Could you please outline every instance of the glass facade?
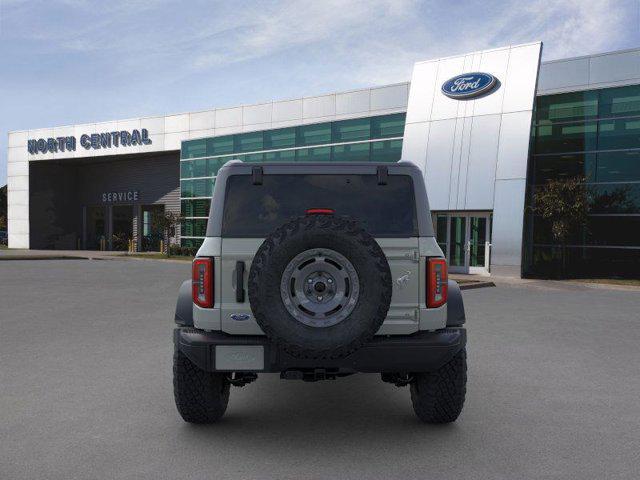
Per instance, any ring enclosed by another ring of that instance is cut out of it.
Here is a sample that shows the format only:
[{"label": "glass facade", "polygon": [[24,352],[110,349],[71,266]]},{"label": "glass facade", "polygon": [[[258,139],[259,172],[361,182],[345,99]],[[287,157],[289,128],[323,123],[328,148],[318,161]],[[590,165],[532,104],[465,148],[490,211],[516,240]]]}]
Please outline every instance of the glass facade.
[{"label": "glass facade", "polygon": [[[527,206],[525,217],[523,272],[525,276],[555,276],[563,263],[568,274],[574,276],[605,276],[640,277],[640,85],[619,87],[537,97],[528,169]],[[534,213],[535,192],[550,180],[576,177],[585,177],[589,201],[589,212],[586,225],[572,231],[564,248],[553,240],[550,223]]]},{"label": "glass facade", "polygon": [[333,161],[348,162],[397,162],[401,156],[405,119],[405,113],[305,125],[209,138],[184,141],[181,148],[180,176],[182,215],[185,219],[181,227],[182,246],[196,247],[201,244],[205,234],[210,205],[210,200],[218,170],[229,160],[238,159],[248,162],[329,162]]}]

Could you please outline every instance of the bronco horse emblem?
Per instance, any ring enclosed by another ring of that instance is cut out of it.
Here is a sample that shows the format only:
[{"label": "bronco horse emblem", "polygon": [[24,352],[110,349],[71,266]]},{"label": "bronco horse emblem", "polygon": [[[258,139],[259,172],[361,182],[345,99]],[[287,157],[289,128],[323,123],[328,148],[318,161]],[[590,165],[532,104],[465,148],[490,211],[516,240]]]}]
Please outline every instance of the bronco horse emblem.
[{"label": "bronco horse emblem", "polygon": [[398,278],[396,280],[396,284],[401,288],[407,285],[410,280],[411,275],[411,271],[406,271],[406,273]]}]

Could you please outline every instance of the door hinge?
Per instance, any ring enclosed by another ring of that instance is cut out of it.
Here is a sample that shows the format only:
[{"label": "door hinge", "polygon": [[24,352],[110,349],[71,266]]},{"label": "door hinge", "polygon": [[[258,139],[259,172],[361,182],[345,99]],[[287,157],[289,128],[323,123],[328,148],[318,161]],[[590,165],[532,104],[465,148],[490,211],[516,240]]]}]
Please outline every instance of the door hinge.
[{"label": "door hinge", "polygon": [[244,303],[245,299],[244,280],[245,263],[242,261],[236,261],[236,268],[235,272],[236,276],[235,284],[236,290],[236,302],[240,303]]}]

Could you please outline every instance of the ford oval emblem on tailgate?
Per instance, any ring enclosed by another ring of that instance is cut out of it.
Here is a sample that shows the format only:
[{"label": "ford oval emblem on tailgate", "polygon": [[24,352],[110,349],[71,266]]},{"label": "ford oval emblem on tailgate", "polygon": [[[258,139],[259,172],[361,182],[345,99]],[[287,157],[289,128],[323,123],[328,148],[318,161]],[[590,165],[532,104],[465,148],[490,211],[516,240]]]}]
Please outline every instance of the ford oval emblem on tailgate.
[{"label": "ford oval emblem on tailgate", "polygon": [[232,320],[239,321],[245,321],[250,319],[251,317],[251,315],[250,314],[242,313],[237,313],[235,314],[231,314],[230,317]]}]

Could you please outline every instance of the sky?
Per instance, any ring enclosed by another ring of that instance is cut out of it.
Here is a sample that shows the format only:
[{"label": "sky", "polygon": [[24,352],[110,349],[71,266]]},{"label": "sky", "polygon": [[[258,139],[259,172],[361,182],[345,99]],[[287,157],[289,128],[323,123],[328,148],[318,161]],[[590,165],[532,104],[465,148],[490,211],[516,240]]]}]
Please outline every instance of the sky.
[{"label": "sky", "polygon": [[530,41],[543,40],[543,61],[640,46],[640,0],[517,0],[497,1],[337,0],[229,1],[204,0],[182,1],[156,0],[0,0],[0,186],[6,183],[7,135],[8,131],[176,113],[299,97],[410,80],[413,62]]}]

